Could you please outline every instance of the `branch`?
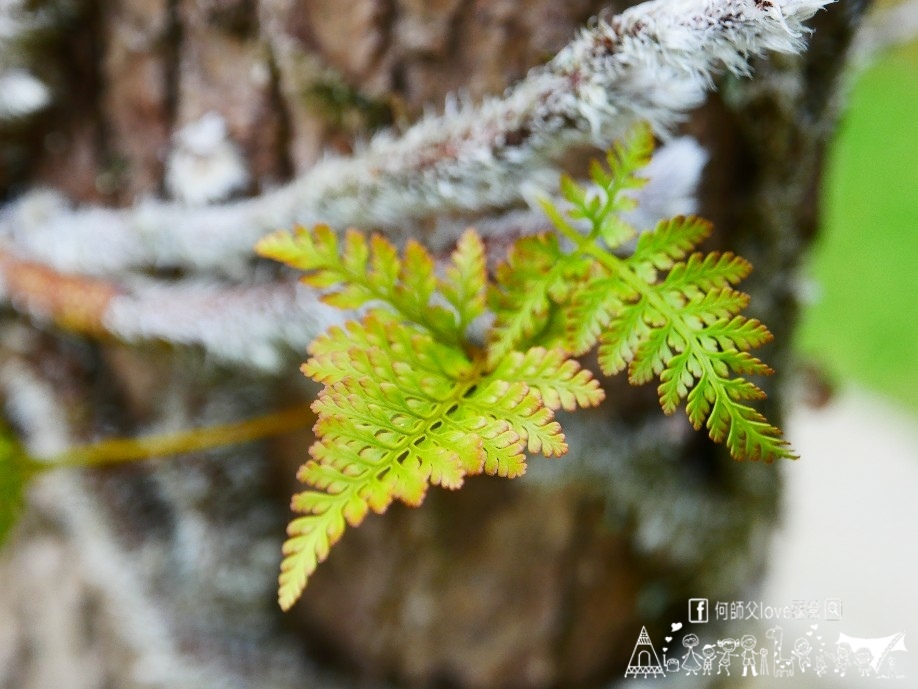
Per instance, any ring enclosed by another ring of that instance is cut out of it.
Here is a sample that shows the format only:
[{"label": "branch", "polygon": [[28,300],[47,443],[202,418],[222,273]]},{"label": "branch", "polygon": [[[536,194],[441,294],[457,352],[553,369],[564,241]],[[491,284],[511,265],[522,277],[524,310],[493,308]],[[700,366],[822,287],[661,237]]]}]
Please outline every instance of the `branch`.
[{"label": "branch", "polygon": [[[188,279],[170,282],[128,275],[116,280],[64,273],[0,248],[0,291],[18,310],[38,322],[47,322],[69,331],[93,337],[112,337],[129,343],[152,340],[201,346],[221,360],[274,371],[282,365],[284,349],[302,354],[311,339],[332,324],[343,320],[344,314],[319,302],[317,291],[289,280],[235,284],[217,280]],[[627,219],[639,228],[650,228],[663,218],[695,211],[695,192],[707,155],[690,137],[682,137],[661,148],[642,172],[649,182],[635,193],[638,208]],[[478,230],[489,239],[489,253],[496,259],[503,256],[514,238],[544,230],[550,223],[542,212],[520,210],[479,219]],[[429,240],[433,250],[444,255],[452,248],[452,239],[467,226],[443,218]]]},{"label": "branch", "polygon": [[281,367],[283,349],[294,350],[302,354],[312,338],[331,324],[343,320],[340,312],[319,302],[317,292],[290,279],[259,283],[235,284],[189,279],[168,283],[147,278],[128,277],[115,281],[58,272],[44,265],[19,258],[8,251],[0,251],[0,292],[20,311],[35,321],[49,323],[68,331],[99,338],[112,337],[129,343],[152,340],[201,346],[220,359],[270,370]]},{"label": "branch", "polygon": [[479,211],[518,204],[528,183],[553,185],[555,158],[566,150],[586,143],[604,147],[639,120],[649,120],[664,135],[690,110],[699,105],[720,71],[748,74],[748,58],[768,50],[791,53],[802,49],[803,22],[832,0],[656,0],[635,7],[608,21],[598,20],[543,67],[534,70],[501,98],[491,98],[476,106],[448,104],[445,115],[423,119],[400,136],[379,135],[357,156],[324,160],[289,185],[253,199],[208,208],[149,201],[124,211],[90,207],[73,211],[46,193],[29,197],[9,209],[0,223],[0,233],[9,236],[23,254],[64,271],[108,275],[146,266],[175,266],[224,271],[243,268],[254,242],[271,229],[321,221],[340,227],[352,225],[393,229],[432,214]]},{"label": "branch", "polygon": [[168,432],[140,435],[128,438],[110,438],[82,444],[75,441],[65,411],[68,407],[54,385],[28,362],[15,355],[0,357],[0,393],[6,412],[22,430],[29,451],[23,460],[35,474],[53,468],[76,468],[114,465],[162,457],[206,451],[214,448],[251,442],[308,428],[315,423],[315,416],[308,403],[302,403],[255,417],[245,418],[226,423]]}]

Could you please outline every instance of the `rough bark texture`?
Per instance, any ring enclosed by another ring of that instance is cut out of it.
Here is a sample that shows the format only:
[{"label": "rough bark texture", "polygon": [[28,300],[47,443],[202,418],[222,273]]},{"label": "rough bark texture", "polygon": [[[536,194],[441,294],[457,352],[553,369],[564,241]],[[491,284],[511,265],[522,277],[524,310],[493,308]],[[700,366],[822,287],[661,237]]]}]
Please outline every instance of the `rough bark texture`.
[{"label": "rough bark texture", "polygon": [[[679,418],[662,418],[652,389],[632,390],[619,380],[606,383],[611,403],[571,420],[572,453],[562,460],[534,461],[526,479],[511,484],[478,478],[456,495],[433,490],[421,511],[398,508],[349,533],[315,577],[300,605],[286,618],[275,608],[273,588],[295,465],[306,454],[307,436],[107,471],[52,473],[33,488],[29,512],[0,558],[0,686],[19,689],[131,687],[348,687],[384,680],[411,687],[525,688],[595,686],[619,674],[641,626],[681,619],[685,598],[702,590],[724,600],[750,584],[760,570],[780,491],[775,467],[735,464]],[[76,201],[123,205],[166,192],[165,168],[175,132],[212,111],[221,114],[245,161],[250,182],[236,193],[253,194],[309,167],[326,149],[347,152],[358,138],[381,126],[405,123],[457,90],[473,98],[500,91],[562,46],[588,18],[609,5],[599,0],[511,2],[507,0],[115,0],[69,4],[65,29],[35,49],[56,87],[55,109],[19,132],[2,134],[10,163],[0,177],[0,198],[37,185],[58,189]],[[713,245],[728,247],[754,261],[753,307],[778,336],[766,359],[784,371],[795,312],[795,266],[816,225],[823,153],[834,124],[843,56],[864,4],[843,1],[819,16],[807,55],[758,64],[754,81],[729,79],[685,127],[712,152],[702,190],[703,213],[718,223]],[[86,437],[241,418],[311,392],[298,382],[294,358],[282,380],[217,366],[195,351],[87,342],[45,331],[8,312],[0,331],[4,365],[17,367],[54,392],[58,412]]]}]

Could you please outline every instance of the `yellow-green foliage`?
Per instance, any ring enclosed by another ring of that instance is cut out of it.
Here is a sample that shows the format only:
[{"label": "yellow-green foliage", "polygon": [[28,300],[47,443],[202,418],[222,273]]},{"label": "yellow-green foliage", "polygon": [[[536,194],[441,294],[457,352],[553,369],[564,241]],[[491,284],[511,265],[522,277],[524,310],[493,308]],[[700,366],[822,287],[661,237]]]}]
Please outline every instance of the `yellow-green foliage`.
[{"label": "yellow-green foliage", "polygon": [[351,321],[343,328],[334,327],[313,342],[303,372],[325,386],[315,404],[317,440],[298,478],[312,488],[294,497],[292,509],[305,515],[291,521],[280,580],[280,605],[286,609],[296,601],[311,574],[349,524],[358,525],[369,510],[381,512],[396,498],[410,505],[420,505],[429,483],[453,489],[461,486],[465,476],[484,472],[512,478],[525,472],[525,451],[557,457],[568,449],[552,410],[599,404],[604,396],[595,379],[560,349],[535,348],[513,352],[491,366],[484,350],[469,343],[466,332],[471,322],[484,313],[487,281],[482,240],[471,230],[462,237],[442,278],[436,277],[433,259],[418,243],[408,243],[402,259],[386,240],[348,231],[342,247],[329,227],[273,235],[260,243],[259,252],[307,270],[306,283],[335,290],[326,295],[325,301],[348,309],[374,303],[360,321]]},{"label": "yellow-green foliage", "polygon": [[[608,155],[608,169],[595,163],[590,173],[595,186],[588,190],[564,178],[561,192],[570,206],[564,213],[546,201],[544,208],[558,230],[519,239],[489,285],[482,241],[472,229],[464,234],[441,274],[424,247],[410,240],[401,256],[384,238],[347,231],[343,241],[327,226],[276,233],[258,243],[259,253],[303,270],[305,283],[326,290],[324,301],[344,309],[365,308],[363,317],[327,331],[313,342],[303,373],[325,386],[315,404],[317,440],[298,476],[309,488],[293,498],[292,508],[301,515],[290,523],[281,569],[279,603],[286,610],[297,600],[312,573],[348,525],[359,525],[369,510],[382,513],[394,499],[418,506],[429,484],[458,489],[466,476],[483,472],[512,478],[525,472],[525,452],[561,456],[568,447],[552,411],[597,405],[604,397],[596,380],[572,358],[598,347],[599,364],[608,376],[627,368],[631,383],[640,384],[659,376],[659,398],[666,414],[685,401],[690,422],[726,446],[735,459],[769,460],[793,457],[780,433],[744,401],[764,397],[760,389],[740,376],[770,373],[770,369],[748,352],[771,338],[763,324],[739,315],[749,298],[732,288],[751,270],[748,261],[728,253],[690,253],[711,232],[708,222],[687,216],[667,220],[640,237],[620,216],[633,203],[623,192],[644,183],[636,173],[647,163],[653,147],[650,132],[643,130]],[[482,346],[469,337],[469,325],[486,316],[486,304],[495,317]],[[624,256],[622,246],[637,239],[633,252]]]},{"label": "yellow-green foliage", "polygon": [[33,462],[27,457],[11,432],[4,426],[0,426],[0,547],[4,544],[19,517],[24,505],[25,491],[30,480],[36,472],[36,468]]}]

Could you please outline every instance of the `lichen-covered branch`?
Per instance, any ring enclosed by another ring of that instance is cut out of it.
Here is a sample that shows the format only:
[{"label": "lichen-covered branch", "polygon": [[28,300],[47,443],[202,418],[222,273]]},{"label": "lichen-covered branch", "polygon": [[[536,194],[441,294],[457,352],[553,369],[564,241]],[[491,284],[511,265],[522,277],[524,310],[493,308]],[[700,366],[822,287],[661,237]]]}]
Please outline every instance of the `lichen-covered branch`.
[{"label": "lichen-covered branch", "polygon": [[802,49],[803,23],[831,0],[656,0],[635,7],[609,20],[596,20],[545,66],[536,69],[507,93],[477,105],[449,103],[443,116],[425,118],[399,136],[388,134],[375,137],[364,150],[349,158],[328,158],[286,186],[256,198],[218,206],[194,207],[149,200],[125,211],[100,208],[70,209],[67,204],[46,194],[27,198],[7,209],[0,223],[0,230],[23,254],[62,270],[105,275],[146,266],[179,266],[225,272],[240,268],[255,241],[269,230],[322,220],[336,226],[394,228],[429,215],[509,206],[520,202],[527,185],[540,184],[553,175],[555,157],[572,147],[585,144],[605,146],[639,120],[649,120],[659,133],[668,131],[687,111],[699,105],[718,72],[748,73],[748,58],[768,50],[791,53]]},{"label": "lichen-covered branch", "polygon": [[[221,360],[271,371],[282,365],[284,349],[301,355],[310,341],[330,324],[343,320],[341,312],[320,303],[315,289],[284,278],[257,282],[249,278],[234,281],[214,277],[168,281],[129,274],[108,278],[66,273],[33,260],[24,259],[9,250],[0,250],[0,293],[19,310],[34,320],[92,337],[111,337],[127,342],[158,340],[202,347]],[[695,192],[706,157],[699,144],[687,136],[662,147],[642,173],[649,182],[635,193],[637,207],[628,218],[638,228],[652,228],[662,217],[695,212]],[[521,235],[545,230],[549,220],[537,210],[520,210],[481,219],[479,230],[489,239],[495,261],[506,251],[506,243]],[[436,252],[446,253],[450,239],[464,229],[466,225],[443,218],[431,242]]]},{"label": "lichen-covered branch", "polygon": [[313,337],[341,317],[334,310],[320,303],[316,291],[291,280],[275,280],[257,283],[234,284],[215,280],[185,280],[169,282],[131,276],[116,281],[59,272],[42,264],[19,258],[7,251],[0,251],[0,292],[11,304],[37,322],[49,323],[68,331],[93,337],[109,337],[128,342],[159,340],[202,347],[220,359],[267,370],[278,368],[282,361],[280,351],[284,349],[302,354]]}]

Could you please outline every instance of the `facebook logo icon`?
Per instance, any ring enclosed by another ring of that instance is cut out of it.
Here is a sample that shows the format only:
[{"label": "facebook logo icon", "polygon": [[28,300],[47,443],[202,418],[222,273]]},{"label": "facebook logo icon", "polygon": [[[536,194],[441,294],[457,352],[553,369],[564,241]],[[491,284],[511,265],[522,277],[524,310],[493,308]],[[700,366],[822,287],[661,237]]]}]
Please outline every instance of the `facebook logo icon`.
[{"label": "facebook logo icon", "polygon": [[688,617],[690,623],[707,623],[709,616],[709,603],[708,599],[702,598],[694,598],[689,599],[688,608]]}]

